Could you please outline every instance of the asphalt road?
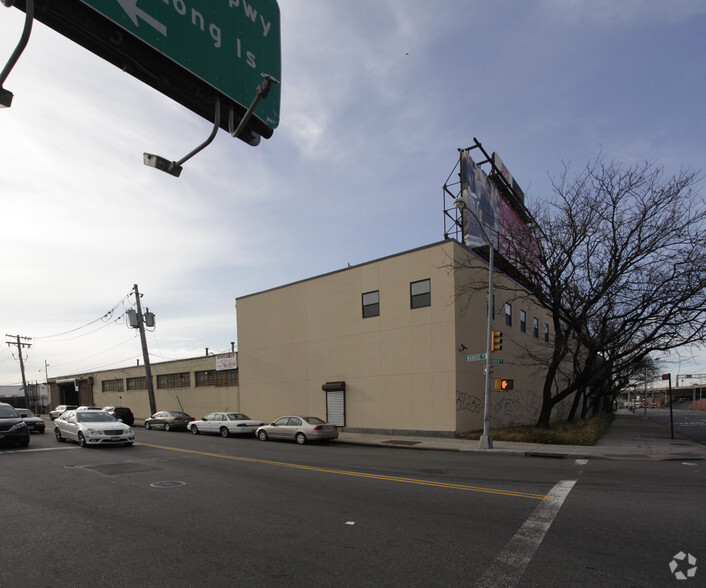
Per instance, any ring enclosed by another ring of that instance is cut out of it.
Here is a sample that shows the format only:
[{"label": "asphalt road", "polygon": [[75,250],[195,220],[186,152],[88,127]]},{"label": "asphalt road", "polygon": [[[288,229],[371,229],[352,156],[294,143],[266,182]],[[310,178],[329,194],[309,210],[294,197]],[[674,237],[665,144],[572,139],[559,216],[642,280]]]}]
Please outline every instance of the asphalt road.
[{"label": "asphalt road", "polygon": [[[3,552],[0,576],[1,586],[270,586],[672,586],[676,580],[668,565],[679,552],[692,555],[702,566],[706,559],[706,519],[703,515],[706,462],[583,461],[355,446],[342,444],[306,445],[136,429],[137,443],[132,447],[80,448],[70,443],[58,443],[51,432],[33,436],[28,450],[0,449],[0,511]],[[679,585],[703,585],[706,571]],[[689,557],[675,560],[677,573],[688,568]]]},{"label": "asphalt road", "polygon": [[[673,421],[673,427],[676,434],[682,435],[702,444],[706,444],[706,412],[691,410],[683,410],[674,408],[672,412],[672,418],[668,409],[647,409],[647,417],[663,426],[671,431],[671,418]],[[637,416],[643,416],[645,409],[638,409]]]}]

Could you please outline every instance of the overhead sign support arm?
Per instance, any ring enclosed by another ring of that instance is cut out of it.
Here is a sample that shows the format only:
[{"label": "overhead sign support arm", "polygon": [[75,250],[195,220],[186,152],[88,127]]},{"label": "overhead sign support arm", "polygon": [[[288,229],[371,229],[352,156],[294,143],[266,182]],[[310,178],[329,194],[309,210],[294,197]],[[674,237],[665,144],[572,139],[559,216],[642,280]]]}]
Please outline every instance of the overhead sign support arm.
[{"label": "overhead sign support arm", "polygon": [[[158,155],[144,153],[144,161],[145,165],[158,169],[176,177],[180,176],[183,164],[206,147],[214,140],[220,125],[220,99],[216,98],[216,103],[214,119],[214,127],[208,138],[202,143],[188,154],[178,161],[171,161]],[[243,131],[252,115],[260,100],[266,98],[273,83],[280,83],[274,77],[263,73],[263,81],[257,86],[256,95],[248,109],[239,122],[237,128],[233,129],[234,121],[234,112],[232,108],[229,111],[229,131],[233,137],[238,137]]]},{"label": "overhead sign support arm", "polygon": [[[26,7],[25,12],[26,14],[25,23],[22,35],[18,44],[0,75],[0,107],[10,107],[12,102],[13,96],[12,92],[3,88],[3,85],[10,72],[18,60],[28,43],[34,19],[34,0],[26,0]],[[6,7],[11,7],[15,0],[1,0]]]}]

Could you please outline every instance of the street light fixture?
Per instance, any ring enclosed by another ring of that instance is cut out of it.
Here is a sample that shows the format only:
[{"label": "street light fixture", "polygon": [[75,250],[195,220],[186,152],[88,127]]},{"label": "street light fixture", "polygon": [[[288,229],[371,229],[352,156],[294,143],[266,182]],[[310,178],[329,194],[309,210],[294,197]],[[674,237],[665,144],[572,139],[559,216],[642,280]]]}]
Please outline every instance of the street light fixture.
[{"label": "street light fixture", "polygon": [[[461,211],[462,217],[465,211],[473,216],[481,230],[489,246],[488,305],[486,348],[485,389],[484,402],[484,415],[483,432],[480,438],[479,447],[482,449],[492,449],[493,445],[492,438],[490,434],[490,408],[491,396],[492,348],[493,305],[494,295],[493,287],[494,265],[494,246],[483,225],[476,215],[472,208],[468,206],[467,198],[462,195],[454,199],[454,206]],[[466,238],[464,234],[464,243],[468,245]]]}]

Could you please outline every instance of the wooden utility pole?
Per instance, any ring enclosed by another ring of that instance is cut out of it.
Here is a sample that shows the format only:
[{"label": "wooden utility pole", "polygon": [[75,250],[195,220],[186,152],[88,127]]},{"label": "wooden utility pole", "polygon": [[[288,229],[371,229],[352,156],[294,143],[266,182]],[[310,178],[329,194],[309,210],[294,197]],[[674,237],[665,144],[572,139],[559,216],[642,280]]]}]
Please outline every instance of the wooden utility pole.
[{"label": "wooden utility pole", "polygon": [[22,356],[22,351],[24,347],[30,348],[32,343],[24,343],[20,340],[30,341],[31,337],[22,337],[18,335],[10,335],[6,334],[6,336],[15,339],[15,341],[7,341],[8,346],[13,345],[17,347],[21,369],[22,379],[22,388],[26,406],[29,407],[29,401],[28,397],[25,373],[23,357]]},{"label": "wooden utility pole", "polygon": [[144,317],[142,312],[141,305],[140,296],[137,283],[134,286],[134,290],[136,301],[138,326],[140,334],[147,384],[151,415],[157,412],[151,371],[151,367],[147,345],[145,333]]}]

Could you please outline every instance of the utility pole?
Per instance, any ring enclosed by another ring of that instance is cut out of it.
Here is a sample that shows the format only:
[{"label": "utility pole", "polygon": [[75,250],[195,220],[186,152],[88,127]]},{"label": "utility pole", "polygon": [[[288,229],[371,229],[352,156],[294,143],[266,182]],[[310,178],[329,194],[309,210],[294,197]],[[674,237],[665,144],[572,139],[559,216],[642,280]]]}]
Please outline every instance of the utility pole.
[{"label": "utility pole", "polygon": [[139,327],[146,376],[151,415],[157,412],[151,371],[151,367],[147,345],[145,331],[145,323],[141,307],[140,296],[137,283],[134,286],[134,290],[136,301],[138,329]]},{"label": "utility pole", "polygon": [[22,355],[22,351],[24,347],[30,348],[32,343],[24,343],[20,340],[30,341],[31,337],[22,337],[18,335],[10,335],[6,334],[6,337],[14,338],[16,341],[7,341],[7,346],[14,345],[17,347],[22,375],[22,388],[25,399],[25,403],[28,407],[28,398],[26,381],[25,374],[24,363]]}]

